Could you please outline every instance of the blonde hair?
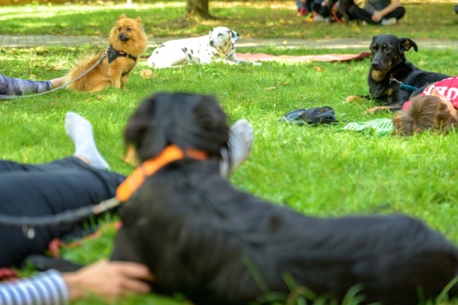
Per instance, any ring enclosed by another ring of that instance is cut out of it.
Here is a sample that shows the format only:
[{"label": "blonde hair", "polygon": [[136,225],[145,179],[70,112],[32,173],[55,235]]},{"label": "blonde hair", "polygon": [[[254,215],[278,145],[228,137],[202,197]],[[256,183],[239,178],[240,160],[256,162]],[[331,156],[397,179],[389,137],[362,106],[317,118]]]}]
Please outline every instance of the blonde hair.
[{"label": "blonde hair", "polygon": [[395,128],[392,135],[410,136],[414,134],[419,134],[427,130],[437,134],[448,133],[453,127],[457,123],[451,114],[447,106],[439,97],[433,96],[416,96],[410,101],[411,105],[405,112],[399,112],[395,114],[392,120]]}]

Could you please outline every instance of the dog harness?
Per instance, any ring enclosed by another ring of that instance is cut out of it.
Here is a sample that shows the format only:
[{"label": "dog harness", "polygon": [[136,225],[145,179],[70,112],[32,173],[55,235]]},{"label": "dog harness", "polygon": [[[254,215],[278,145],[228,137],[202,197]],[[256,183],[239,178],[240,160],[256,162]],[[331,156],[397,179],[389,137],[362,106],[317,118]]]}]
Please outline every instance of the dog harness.
[{"label": "dog harness", "polygon": [[116,190],[116,197],[119,201],[123,202],[127,201],[130,197],[142,184],[147,177],[152,175],[161,168],[167,164],[174,161],[188,157],[200,160],[205,160],[209,157],[205,152],[194,149],[188,149],[184,151],[175,145],[169,145],[156,157],[145,161],[129,176],[125,180]]},{"label": "dog harness", "polygon": [[[122,52],[114,49],[112,45],[110,44],[107,49],[108,61],[109,64],[115,60],[119,57],[126,57],[134,60],[135,62],[137,59],[138,58],[134,56],[125,52]],[[132,68],[122,74],[123,77],[131,71],[133,67]]]}]

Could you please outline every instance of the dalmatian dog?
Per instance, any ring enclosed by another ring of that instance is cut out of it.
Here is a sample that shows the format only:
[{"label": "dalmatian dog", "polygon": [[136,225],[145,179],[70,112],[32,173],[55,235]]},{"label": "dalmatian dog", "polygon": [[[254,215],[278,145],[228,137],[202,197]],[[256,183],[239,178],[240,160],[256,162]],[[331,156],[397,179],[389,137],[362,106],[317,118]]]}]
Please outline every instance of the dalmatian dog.
[{"label": "dalmatian dog", "polygon": [[223,62],[229,64],[249,63],[255,65],[261,65],[261,63],[253,62],[246,60],[240,60],[236,58],[235,49],[235,43],[239,37],[236,32],[226,27],[216,27],[209,31],[209,34],[201,37],[181,39],[168,41],[157,47],[148,59],[147,64],[149,67],[162,68],[166,68],[174,66],[181,65],[188,63],[207,64],[214,62]]}]

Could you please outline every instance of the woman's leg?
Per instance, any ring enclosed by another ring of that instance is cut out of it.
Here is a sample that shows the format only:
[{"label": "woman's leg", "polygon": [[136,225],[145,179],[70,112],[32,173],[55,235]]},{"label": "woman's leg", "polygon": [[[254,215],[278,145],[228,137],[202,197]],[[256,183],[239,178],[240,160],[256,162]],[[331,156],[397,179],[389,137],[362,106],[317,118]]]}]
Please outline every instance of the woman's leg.
[{"label": "woman's leg", "polygon": [[348,11],[352,20],[359,20],[364,21],[370,24],[378,24],[378,23],[373,21],[372,18],[372,13],[369,12],[361,8],[356,5],[353,5]]},{"label": "woman's leg", "polygon": [[5,95],[21,95],[27,92],[39,93],[50,90],[52,85],[51,81],[40,81],[26,80],[15,78],[10,78],[0,74],[0,94]]},{"label": "woman's leg", "polygon": [[[0,175],[0,214],[12,216],[48,216],[85,206],[97,204],[101,201],[114,197],[116,189],[125,177],[115,173],[103,170],[96,169],[79,160],[81,167],[75,170],[61,170],[50,172],[24,172]],[[62,228],[55,227],[45,228],[35,228],[33,238],[28,238],[21,227],[9,227],[0,224],[0,267],[19,266],[28,255],[35,254],[42,254],[47,248],[50,241],[54,238],[62,238],[74,230],[78,225]]]},{"label": "woman's leg", "polygon": [[384,16],[384,19],[395,18],[398,20],[402,18],[404,16],[405,12],[405,8],[403,7],[397,7],[396,9]]},{"label": "woman's leg", "polygon": [[[75,113],[67,113],[65,124],[66,131],[75,145],[75,156],[44,164],[35,165],[18,163],[9,161],[0,161],[0,211],[0,215],[19,216],[50,216],[73,209],[96,204],[103,200],[115,197],[115,190],[126,177],[105,170],[109,166],[98,151],[93,137],[91,124],[85,119]],[[21,228],[15,227],[6,227],[0,223],[0,267],[17,266],[30,254],[42,254],[46,249],[50,241],[54,238],[61,238],[81,227],[77,224],[69,228],[35,228],[33,238],[27,238]]]}]

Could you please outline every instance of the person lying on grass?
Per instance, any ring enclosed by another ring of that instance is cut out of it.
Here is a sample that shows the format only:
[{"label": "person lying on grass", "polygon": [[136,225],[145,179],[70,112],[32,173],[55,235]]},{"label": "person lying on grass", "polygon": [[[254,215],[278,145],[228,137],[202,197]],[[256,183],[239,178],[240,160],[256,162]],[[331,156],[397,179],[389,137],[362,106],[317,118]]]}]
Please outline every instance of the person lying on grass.
[{"label": "person lying on grass", "polygon": [[416,96],[404,104],[403,111],[396,113],[392,119],[394,126],[393,135],[401,135],[408,136],[421,133],[428,130],[438,134],[446,134],[456,126],[458,122],[458,77],[451,77],[428,86],[421,94]]}]

